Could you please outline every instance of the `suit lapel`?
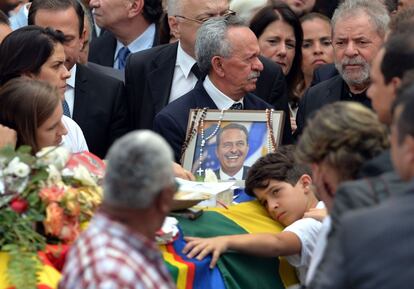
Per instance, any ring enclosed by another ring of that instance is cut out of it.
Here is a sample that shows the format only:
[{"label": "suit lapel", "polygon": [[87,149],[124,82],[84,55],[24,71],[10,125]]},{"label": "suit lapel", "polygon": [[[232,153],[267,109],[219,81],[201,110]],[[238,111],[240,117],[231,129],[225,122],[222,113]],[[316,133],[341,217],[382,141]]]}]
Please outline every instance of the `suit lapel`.
[{"label": "suit lapel", "polygon": [[156,113],[160,111],[164,107],[168,104],[171,89],[175,66],[177,51],[178,43],[174,43],[165,48],[160,54],[153,62],[154,69],[149,72],[147,79],[149,92],[152,96],[154,103]]},{"label": "suit lapel", "polygon": [[101,64],[105,66],[113,67],[114,63],[114,60],[116,45],[117,42],[116,39],[112,33],[108,31],[105,31],[103,35],[100,37],[103,37],[102,42],[103,45],[100,48],[99,54],[100,60],[99,58],[100,64]]},{"label": "suit lapel", "polygon": [[345,84],[341,76],[340,75],[336,75],[331,83],[330,87],[326,90],[327,94],[325,95],[329,102],[329,103],[333,102],[338,101],[341,99],[341,95],[343,90],[343,85],[345,85]]},{"label": "suit lapel", "polygon": [[77,64],[76,70],[75,89],[74,107],[73,114],[73,118],[77,123],[79,120],[83,120],[87,118],[88,106],[89,105],[93,104],[93,102],[88,101],[88,83],[85,69],[81,64]]},{"label": "suit lapel", "polygon": [[211,109],[217,109],[216,105],[212,99],[208,94],[204,88],[203,83],[203,81],[198,81],[194,89],[195,91],[195,97],[194,99],[196,106],[195,108],[202,108],[207,107]]}]

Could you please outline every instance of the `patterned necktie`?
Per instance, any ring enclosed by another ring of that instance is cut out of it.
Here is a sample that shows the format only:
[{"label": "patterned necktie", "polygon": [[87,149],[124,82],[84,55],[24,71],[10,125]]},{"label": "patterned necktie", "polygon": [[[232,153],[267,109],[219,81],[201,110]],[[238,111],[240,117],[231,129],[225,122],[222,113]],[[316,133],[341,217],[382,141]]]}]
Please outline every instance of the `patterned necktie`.
[{"label": "patterned necktie", "polygon": [[197,78],[199,81],[202,77],[202,74],[196,62],[193,66],[192,65],[191,71]]},{"label": "patterned necktie", "polygon": [[243,104],[239,102],[236,102],[228,109],[233,110],[242,110],[243,108]]},{"label": "patterned necktie", "polygon": [[62,102],[63,110],[63,114],[68,117],[71,117],[69,106],[67,102],[65,101],[67,100],[63,100]]},{"label": "patterned necktie", "polygon": [[121,48],[118,53],[118,69],[124,69],[125,67],[127,58],[130,53],[131,53],[129,49],[127,49],[129,48],[124,46],[124,47]]}]

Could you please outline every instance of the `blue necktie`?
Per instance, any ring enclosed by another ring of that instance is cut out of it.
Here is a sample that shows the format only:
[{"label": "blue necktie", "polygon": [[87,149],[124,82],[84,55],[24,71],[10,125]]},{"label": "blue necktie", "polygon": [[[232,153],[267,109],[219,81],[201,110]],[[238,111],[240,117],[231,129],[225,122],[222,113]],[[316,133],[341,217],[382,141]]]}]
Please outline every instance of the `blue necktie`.
[{"label": "blue necktie", "polygon": [[62,102],[63,110],[63,114],[69,117],[71,117],[70,110],[67,102],[65,101],[67,100],[63,100]]},{"label": "blue necktie", "polygon": [[125,67],[127,58],[130,53],[131,53],[129,49],[127,49],[129,48],[124,46],[124,47],[121,48],[118,53],[118,69],[124,69]]}]

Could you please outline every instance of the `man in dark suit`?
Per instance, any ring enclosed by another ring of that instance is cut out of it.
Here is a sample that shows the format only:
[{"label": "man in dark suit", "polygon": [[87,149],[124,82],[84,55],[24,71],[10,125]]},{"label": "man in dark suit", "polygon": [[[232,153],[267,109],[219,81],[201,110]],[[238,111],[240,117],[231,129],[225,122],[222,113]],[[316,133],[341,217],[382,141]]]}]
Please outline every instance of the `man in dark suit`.
[{"label": "man in dark suit", "polygon": [[[341,226],[341,219],[345,213],[353,210],[376,205],[383,202],[390,197],[406,190],[408,185],[401,180],[394,170],[391,160],[390,152],[388,150],[362,166],[359,176],[361,180],[346,183],[339,187],[335,195],[335,200],[333,209],[330,213],[332,222],[324,257],[318,267],[312,282],[310,288],[317,288],[323,284],[326,273],[329,271],[336,257],[338,237],[338,232]],[[372,99],[373,107],[378,115],[380,121],[390,127],[392,120],[392,111],[393,103],[403,102],[405,98],[410,98],[410,91],[405,91],[407,87],[399,87],[402,82],[402,77],[406,72],[414,67],[414,37],[409,33],[403,33],[390,36],[384,46],[377,54],[373,61],[370,73],[372,81],[366,94]],[[409,79],[408,74],[403,81],[411,84],[414,79]],[[397,98],[397,90],[401,90]]]},{"label": "man in dark suit", "polygon": [[333,288],[337,289],[348,288],[376,288],[380,289],[397,288],[411,288],[414,281],[414,270],[412,264],[414,257],[412,246],[414,239],[414,227],[412,223],[414,208],[414,117],[413,113],[414,107],[414,86],[410,86],[405,102],[397,106],[391,134],[391,151],[393,163],[399,175],[407,184],[407,190],[402,193],[393,195],[379,206],[346,214],[342,219],[338,234],[338,238],[332,255],[332,261],[316,288],[327,289]]},{"label": "man in dark suit", "polygon": [[214,172],[219,180],[244,180],[247,178],[247,174],[250,167],[243,165],[249,150],[248,135],[248,131],[246,127],[238,123],[230,123],[219,130],[216,137],[216,155],[220,163],[220,168],[214,171]]},{"label": "man in dark suit", "polygon": [[104,28],[105,32],[99,37],[92,40],[90,47],[89,61],[102,65],[112,67],[118,69],[124,69],[126,59],[129,54],[150,48],[158,44],[158,28],[155,24],[159,22],[163,12],[162,5],[162,0],[131,0],[127,3],[123,0],[92,0],[89,7],[93,8],[93,13],[95,20],[99,27]]},{"label": "man in dark suit", "polygon": [[76,121],[82,129],[90,151],[102,158],[106,155],[107,150],[114,140],[129,130],[126,103],[124,96],[124,87],[122,82],[92,70],[86,66],[76,63],[79,57],[79,52],[83,43],[84,31],[83,27],[84,17],[82,8],[76,0],[52,0],[46,1],[34,0],[29,11],[28,23],[46,27],[51,27],[64,33],[66,40],[64,46],[66,59],[65,65],[71,72],[71,78],[67,80],[68,87],[65,93],[66,113]]},{"label": "man in dark suit", "polygon": [[207,74],[205,81],[199,81],[194,89],[165,107],[155,118],[154,129],[162,135],[174,149],[176,161],[180,160],[183,144],[185,148],[185,139],[190,108],[205,108],[225,110],[230,109],[253,109],[264,110],[272,106],[250,92],[255,90],[257,79],[264,67],[258,58],[260,52],[256,37],[252,31],[242,23],[238,17],[230,16],[226,18],[215,18],[204,23],[197,34],[196,47],[197,62],[201,72]]},{"label": "man in dark suit", "polygon": [[300,135],[307,120],[314,112],[326,104],[338,101],[357,101],[369,107],[372,105],[366,95],[366,91],[370,83],[369,72],[371,63],[383,43],[389,20],[388,13],[383,4],[377,1],[366,1],[362,2],[354,1],[345,1],[338,7],[332,19],[333,35],[333,42],[335,61],[335,65],[339,74],[308,89],[300,102],[296,120],[298,128],[296,134]]},{"label": "man in dark suit", "polygon": [[[192,0],[179,0],[169,3],[168,8],[169,20],[171,31],[180,42],[157,47],[131,55],[128,60],[125,72],[126,88],[130,111],[132,125],[134,129],[152,128],[155,115],[169,103],[190,91],[195,86],[197,79],[192,67],[196,64],[194,49],[194,45],[196,34],[202,22],[213,16],[226,15],[231,14],[227,0],[208,0],[204,1]],[[282,71],[278,65],[267,59],[260,57],[264,67],[258,80],[254,93],[277,109],[285,111],[285,121],[283,143],[291,143],[291,132],[286,85]]]}]

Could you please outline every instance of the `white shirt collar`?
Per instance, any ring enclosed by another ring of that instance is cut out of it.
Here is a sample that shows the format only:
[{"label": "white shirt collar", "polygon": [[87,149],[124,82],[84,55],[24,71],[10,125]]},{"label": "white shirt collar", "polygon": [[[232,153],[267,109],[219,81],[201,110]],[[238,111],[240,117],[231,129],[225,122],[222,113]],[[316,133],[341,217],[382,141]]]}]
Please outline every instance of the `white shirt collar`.
[{"label": "white shirt collar", "polygon": [[221,168],[220,169],[220,180],[230,180],[228,179],[233,178],[237,180],[242,180],[243,178],[243,174],[244,166],[242,166],[242,167],[234,176],[230,176],[223,172]]},{"label": "white shirt collar", "polygon": [[176,66],[179,66],[182,71],[182,72],[186,79],[189,75],[191,71],[191,69],[196,62],[196,60],[188,54],[181,48],[181,44],[179,42],[177,50]]},{"label": "white shirt collar", "polygon": [[[138,37],[128,45],[127,46],[131,53],[134,53],[143,50],[151,48],[153,45],[156,29],[155,24],[153,23]],[[118,57],[118,53],[120,49],[125,46],[118,40],[117,39],[117,44],[114,55],[114,61],[116,61]]]},{"label": "white shirt collar", "polygon": [[71,68],[70,72],[71,76],[66,80],[66,84],[73,88],[75,88],[76,71],[76,66],[77,68],[76,62],[75,65]]},{"label": "white shirt collar", "polygon": [[[213,84],[209,78],[208,74],[203,83],[203,85],[205,89],[208,94],[212,99],[216,105],[219,110],[225,109],[229,109],[235,102],[234,100],[227,96],[223,93]],[[243,98],[236,102],[239,102],[243,104]]]}]

